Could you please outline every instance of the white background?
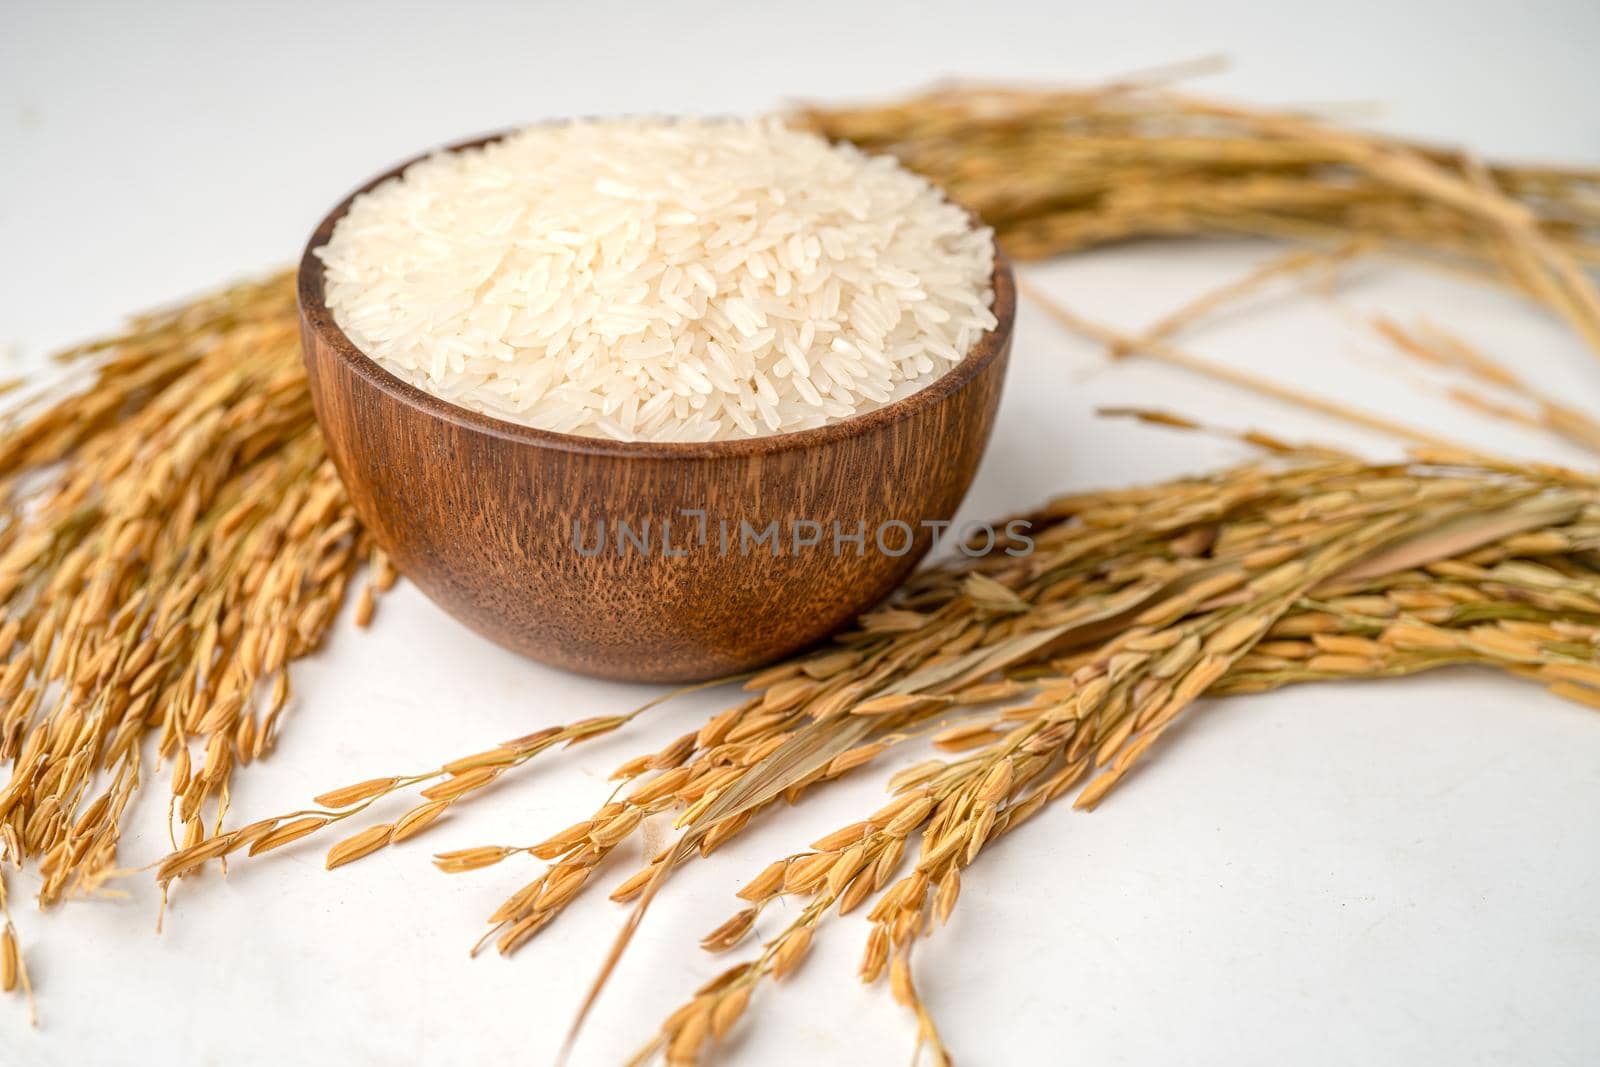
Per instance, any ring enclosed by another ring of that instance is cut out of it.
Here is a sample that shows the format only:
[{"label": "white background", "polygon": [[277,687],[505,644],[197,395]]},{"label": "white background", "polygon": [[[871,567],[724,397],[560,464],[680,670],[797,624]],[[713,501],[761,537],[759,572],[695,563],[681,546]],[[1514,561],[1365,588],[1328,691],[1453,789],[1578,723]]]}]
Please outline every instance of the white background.
[{"label": "white background", "polygon": [[[292,260],[316,219],[354,184],[427,146],[530,119],[627,111],[740,112],[906,90],[945,75],[1085,80],[1222,50],[1235,66],[1194,88],[1257,102],[1377,102],[1371,124],[1494,152],[1596,164],[1600,151],[1593,65],[1600,15],[1594,3],[1348,2],[1308,7],[1271,3],[1000,3],[608,4],[18,4],[0,5],[0,334],[25,360],[114,324],[121,314]],[[1593,1063],[1600,1059],[1600,717],[1498,676],[1464,672],[1402,682],[1312,687],[1203,705],[1097,814],[1057,809],[989,852],[969,876],[956,919],[919,953],[924,992],[963,1064]],[[17,1005],[0,1004],[0,1062],[7,1064],[332,1064],[547,1062],[623,913],[593,892],[512,961],[465,955],[494,904],[537,870],[523,863],[447,878],[427,862],[433,849],[535,840],[592,810],[617,762],[680,733],[731,698],[720,692],[669,706],[624,735],[534,767],[420,841],[326,875],[315,844],[182,886],[160,937],[148,880],[128,880],[129,898],[20,914],[45,1026],[30,1032]],[[240,774],[234,807],[241,821],[297,806],[335,784],[428,766],[543,725],[633,706],[654,691],[561,675],[489,647],[402,586],[365,636],[344,625],[325,654],[299,670],[301,696],[274,759]],[[1292,294],[1261,301],[1184,339],[1192,349],[1503,451],[1586,462],[1555,443],[1464,416],[1429,391],[1352,317],[1360,309],[1430,315],[1600,412],[1600,364],[1555,323],[1502,294],[1388,268],[1363,270],[1332,301]],[[966,514],[1002,515],[1065,489],[1152,479],[1240,459],[1234,446],[1091,417],[1096,405],[1136,402],[1390,454],[1395,444],[1134,360],[1110,369],[1098,351],[1023,307],[1005,408]],[[722,966],[693,945],[735,907],[731,891],[763,865],[878,803],[881,775],[865,775],[765,824],[680,878],[651,915],[578,1050],[577,1064],[617,1063],[687,992]],[[856,917],[829,923],[812,959],[787,987],[764,989],[725,1059],[744,1064],[906,1063],[914,1030],[886,993],[851,978],[866,926]],[[1132,328],[1273,254],[1265,245],[1237,243],[1110,249],[1027,272],[1082,312]],[[134,866],[162,854],[158,788],[135,813],[123,859]]]}]

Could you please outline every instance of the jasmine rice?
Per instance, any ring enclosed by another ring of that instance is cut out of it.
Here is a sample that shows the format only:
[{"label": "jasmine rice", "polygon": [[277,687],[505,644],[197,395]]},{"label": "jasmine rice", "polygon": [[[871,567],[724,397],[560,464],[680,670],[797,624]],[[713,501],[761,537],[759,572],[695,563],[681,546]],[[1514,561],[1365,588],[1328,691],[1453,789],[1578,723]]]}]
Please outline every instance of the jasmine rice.
[{"label": "jasmine rice", "polygon": [[778,121],[628,119],[533,126],[484,147],[432,155],[356,199],[318,255],[326,267],[326,301],[349,340],[391,373],[449,402],[509,421],[561,432],[623,439],[704,441],[802,430],[869,411],[925,387],[958,362],[996,321],[990,310],[994,239],[926,181],[893,161],[787,128]]}]

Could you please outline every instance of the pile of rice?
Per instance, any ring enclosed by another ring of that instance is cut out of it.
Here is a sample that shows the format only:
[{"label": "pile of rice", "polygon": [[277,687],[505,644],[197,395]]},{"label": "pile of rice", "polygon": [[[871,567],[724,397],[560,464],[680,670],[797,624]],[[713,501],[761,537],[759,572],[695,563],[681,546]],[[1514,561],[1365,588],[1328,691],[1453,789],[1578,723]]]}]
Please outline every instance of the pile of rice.
[{"label": "pile of rice", "polygon": [[509,421],[561,432],[630,440],[699,441],[797,431],[856,415],[924,388],[961,359],[996,320],[990,310],[994,239],[923,179],[886,157],[871,157],[770,120],[610,120],[530,127],[486,147],[431,156],[356,199],[318,254],[326,268],[326,302],[354,345],[395,375],[447,401]]}]

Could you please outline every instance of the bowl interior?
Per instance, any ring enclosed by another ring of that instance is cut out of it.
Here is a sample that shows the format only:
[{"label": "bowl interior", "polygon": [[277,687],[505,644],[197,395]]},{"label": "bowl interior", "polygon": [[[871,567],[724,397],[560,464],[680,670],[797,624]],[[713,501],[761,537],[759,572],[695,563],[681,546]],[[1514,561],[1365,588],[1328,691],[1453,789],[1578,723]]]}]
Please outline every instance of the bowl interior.
[{"label": "bowl interior", "polygon": [[[997,247],[991,278],[996,326],[982,335],[962,360],[929,385],[897,401],[823,426],[792,432],[705,442],[618,441],[613,439],[561,433],[503,420],[453,404],[398,378],[358,349],[338,325],[326,303],[323,263],[313,252],[327,243],[337,222],[346,214],[355,198],[397,175],[435,151],[420,154],[369,180],[342,200],[319,224],[303,250],[298,275],[298,297],[304,321],[349,368],[373,387],[391,395],[423,414],[481,432],[542,448],[601,455],[660,459],[750,456],[809,449],[879,428],[938,404],[965,385],[1002,352],[1015,320],[1015,287],[1009,262]],[[508,130],[447,145],[441,151],[456,151],[484,145],[507,135]]]}]

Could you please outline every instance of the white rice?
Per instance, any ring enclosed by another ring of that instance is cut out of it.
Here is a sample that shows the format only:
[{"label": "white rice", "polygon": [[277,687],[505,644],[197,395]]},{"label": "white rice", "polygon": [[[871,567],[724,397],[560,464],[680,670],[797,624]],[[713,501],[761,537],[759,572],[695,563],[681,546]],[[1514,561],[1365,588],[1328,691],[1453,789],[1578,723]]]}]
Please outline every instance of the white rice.
[{"label": "white rice", "polygon": [[856,415],[922,389],[958,362],[996,321],[990,310],[994,240],[927,182],[886,157],[872,157],[770,121],[610,120],[530,127],[483,148],[431,156],[356,199],[318,254],[325,266],[327,304],[355,346],[400,378],[455,404],[514,422],[561,432],[633,440],[711,440],[797,431]]}]

